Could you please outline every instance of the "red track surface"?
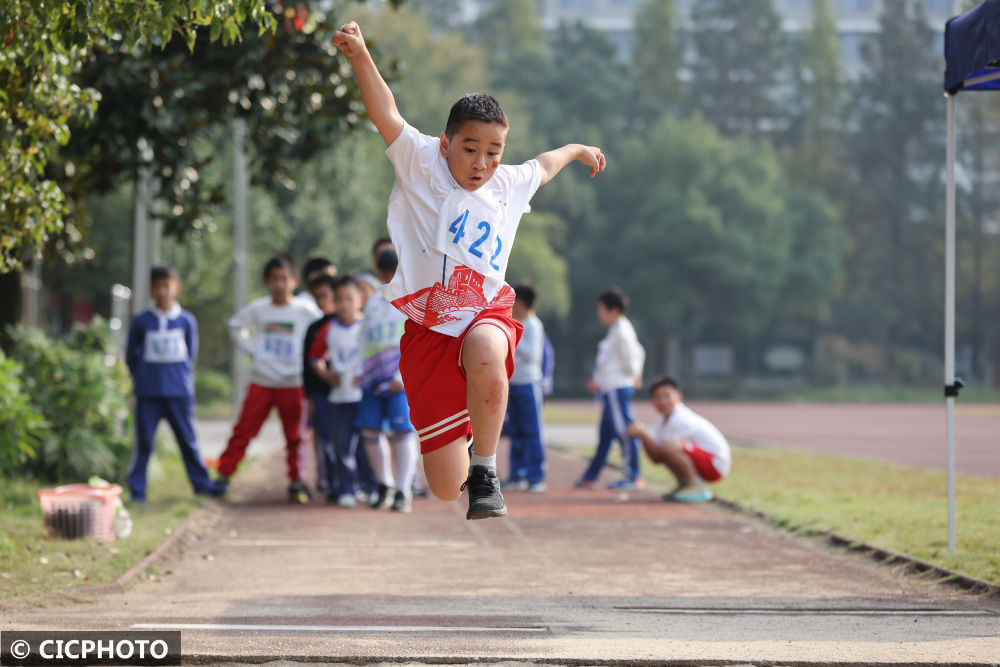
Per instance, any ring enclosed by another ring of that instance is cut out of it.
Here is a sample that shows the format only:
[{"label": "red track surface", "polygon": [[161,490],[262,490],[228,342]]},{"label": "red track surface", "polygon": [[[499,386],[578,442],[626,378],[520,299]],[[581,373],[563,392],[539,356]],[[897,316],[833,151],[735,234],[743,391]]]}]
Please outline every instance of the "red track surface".
[{"label": "red track surface", "polygon": [[[943,470],[947,466],[946,423],[944,400],[939,404],[758,403],[693,401],[691,407],[709,418],[733,441],[766,446],[779,446],[854,457],[869,458]],[[1000,405],[958,403],[956,420],[956,465],[959,473],[1000,478]],[[599,409],[594,402],[565,402],[558,405],[569,410],[594,413]],[[657,416],[647,401],[640,401],[636,407],[638,419],[652,423]]]}]

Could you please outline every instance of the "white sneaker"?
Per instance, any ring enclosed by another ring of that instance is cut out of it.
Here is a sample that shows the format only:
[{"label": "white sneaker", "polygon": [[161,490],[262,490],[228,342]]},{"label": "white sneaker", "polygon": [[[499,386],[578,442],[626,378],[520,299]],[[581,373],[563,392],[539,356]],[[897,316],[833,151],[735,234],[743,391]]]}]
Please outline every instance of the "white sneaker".
[{"label": "white sneaker", "polygon": [[538,482],[532,483],[528,486],[527,490],[530,492],[539,493],[544,493],[547,489],[547,485],[543,480]]}]

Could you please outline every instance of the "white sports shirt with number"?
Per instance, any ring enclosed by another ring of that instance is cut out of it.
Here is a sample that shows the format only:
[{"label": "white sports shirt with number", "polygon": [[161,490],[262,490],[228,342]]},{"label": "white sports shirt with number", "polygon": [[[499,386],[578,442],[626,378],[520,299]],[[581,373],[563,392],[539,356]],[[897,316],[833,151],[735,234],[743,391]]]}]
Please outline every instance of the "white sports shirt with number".
[{"label": "white sports shirt with number", "polygon": [[536,159],[516,166],[501,165],[490,180],[474,192],[467,191],[456,182],[439,150],[439,138],[423,135],[407,123],[399,136],[387,149],[387,154],[395,169],[396,180],[389,198],[387,223],[390,235],[399,255],[399,266],[392,282],[383,288],[385,298],[410,319],[434,331],[458,337],[479,313],[490,308],[508,307],[514,303],[513,291],[504,281],[506,267],[521,215],[530,210],[529,201],[540,185],[541,169]]},{"label": "white sports shirt with number", "polygon": [[361,334],[363,327],[363,319],[359,319],[348,325],[344,325],[336,319],[331,319],[326,330],[326,359],[329,369],[340,376],[340,383],[332,388],[328,396],[329,402],[338,404],[359,402],[362,397],[362,390],[356,381],[361,371]]},{"label": "white sports shirt with number", "polygon": [[306,330],[311,323],[321,317],[323,313],[316,307],[294,299],[287,305],[280,306],[273,304],[270,298],[264,297],[252,302],[239,311],[229,320],[228,325],[232,339],[238,346],[254,358],[250,382],[270,388],[287,388],[302,386],[302,346]]},{"label": "white sports shirt with number", "polygon": [[683,403],[679,403],[674,408],[670,416],[661,420],[657,426],[654,438],[658,443],[673,439],[692,441],[698,448],[712,455],[714,468],[723,476],[729,473],[731,465],[731,451],[727,440],[715,426],[704,417],[696,413]]}]

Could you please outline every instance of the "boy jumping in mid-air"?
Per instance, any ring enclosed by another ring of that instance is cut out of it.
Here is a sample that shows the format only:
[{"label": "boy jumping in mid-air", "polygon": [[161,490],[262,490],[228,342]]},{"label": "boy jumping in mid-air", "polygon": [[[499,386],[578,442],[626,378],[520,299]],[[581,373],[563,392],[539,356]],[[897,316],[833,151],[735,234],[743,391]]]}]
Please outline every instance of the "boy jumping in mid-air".
[{"label": "boy jumping in mid-air", "polygon": [[[352,63],[367,112],[386,144],[397,177],[388,203],[388,231],[401,259],[393,281],[383,289],[387,300],[409,317],[402,342],[400,368],[411,410],[411,420],[419,435],[428,485],[439,499],[454,500],[469,486],[468,520],[507,515],[496,472],[496,449],[506,407],[508,382],[521,326],[510,317],[514,292],[503,280],[517,225],[535,191],[575,159],[590,167],[592,177],[605,168],[605,159],[599,148],[573,144],[547,152],[519,166],[500,165],[508,129],[507,117],[497,101],[487,94],[467,95],[454,104],[441,137],[422,135],[399,114],[392,94],[373,61],[357,24],[349,21],[334,36],[332,41]],[[470,460],[468,444],[475,433]]]}]

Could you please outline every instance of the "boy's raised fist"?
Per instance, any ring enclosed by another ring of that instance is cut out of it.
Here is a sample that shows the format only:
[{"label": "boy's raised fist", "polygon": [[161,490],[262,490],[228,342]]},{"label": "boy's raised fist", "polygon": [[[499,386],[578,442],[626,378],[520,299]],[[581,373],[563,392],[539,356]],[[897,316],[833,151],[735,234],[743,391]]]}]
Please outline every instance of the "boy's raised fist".
[{"label": "boy's raised fist", "polygon": [[359,53],[365,48],[364,40],[361,34],[360,28],[356,22],[350,21],[342,26],[334,35],[331,42],[349,58],[353,57]]}]

